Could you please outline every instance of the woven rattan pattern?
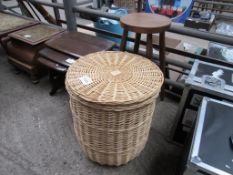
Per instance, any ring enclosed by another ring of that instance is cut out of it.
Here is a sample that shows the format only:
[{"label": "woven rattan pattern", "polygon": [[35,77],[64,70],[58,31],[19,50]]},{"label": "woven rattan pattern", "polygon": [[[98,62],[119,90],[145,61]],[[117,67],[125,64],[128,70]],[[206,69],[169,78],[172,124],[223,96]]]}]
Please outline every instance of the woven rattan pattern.
[{"label": "woven rattan pattern", "polygon": [[[113,165],[118,166],[124,164],[138,156],[143,149],[148,138],[151,122],[155,107],[155,101],[163,82],[163,78],[162,74],[156,65],[147,59],[140,56],[122,52],[98,52],[100,53],[91,54],[81,58],[69,68],[66,79],[66,86],[70,96],[70,105],[73,117],[75,132],[81,146],[84,151],[90,159],[103,165]],[[79,78],[86,74],[94,81],[89,85],[81,85]]]},{"label": "woven rattan pattern", "polygon": [[[76,97],[88,102],[92,102],[96,104],[117,105],[121,105],[138,103],[144,101],[149,98],[159,93],[161,86],[163,82],[163,75],[158,67],[154,63],[147,59],[140,56],[124,52],[100,52],[98,53],[90,54],[80,59],[69,68],[66,79],[67,81],[67,88],[73,97],[72,93]],[[92,82],[89,86],[85,85],[78,79],[83,76],[87,76],[91,78]]]},{"label": "woven rattan pattern", "polygon": [[90,159],[103,165],[113,165],[117,166],[128,163],[131,160],[138,156],[143,149],[147,141],[151,124],[152,116],[154,111],[155,99],[154,102],[141,108],[125,111],[121,111],[117,112],[115,111],[107,111],[94,109],[86,106],[81,103],[73,101],[71,103],[71,107],[73,115],[73,119],[75,131],[77,138],[82,148],[87,155]]},{"label": "woven rattan pattern", "polygon": [[7,31],[5,30],[10,30],[14,28],[28,24],[32,22],[33,21],[28,20],[18,17],[2,13],[0,13],[0,20],[1,18],[0,27],[0,32]]}]

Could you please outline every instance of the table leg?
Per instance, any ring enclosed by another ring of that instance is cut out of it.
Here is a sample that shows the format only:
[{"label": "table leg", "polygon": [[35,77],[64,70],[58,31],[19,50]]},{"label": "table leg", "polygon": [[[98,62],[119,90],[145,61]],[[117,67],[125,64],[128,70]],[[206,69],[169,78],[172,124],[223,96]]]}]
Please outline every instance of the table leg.
[{"label": "table leg", "polygon": [[134,53],[138,53],[140,43],[141,35],[140,33],[136,33],[136,36],[134,48]]},{"label": "table leg", "polygon": [[56,94],[57,90],[58,90],[62,87],[64,86],[65,75],[62,73],[57,72],[52,70],[50,70],[49,74],[49,78],[52,85],[52,88],[49,94],[52,96],[55,94]]},{"label": "table leg", "polygon": [[[166,72],[165,68],[166,70],[165,66],[166,68],[165,61],[165,32],[161,32],[159,36],[159,46],[160,44],[159,50],[159,54],[160,68],[164,75],[165,76],[166,76]],[[162,85],[160,96],[161,100],[165,99],[164,98],[164,94],[165,96],[164,92],[165,86],[163,83],[163,87]]]},{"label": "table leg", "polygon": [[120,51],[125,51],[126,47],[126,44],[128,35],[128,31],[124,29],[124,31],[122,37],[120,48]]},{"label": "table leg", "polygon": [[152,38],[152,34],[147,34],[147,43],[146,56],[147,58],[152,59],[153,57],[153,53]]},{"label": "table leg", "polygon": [[38,84],[40,80],[39,75],[33,74],[31,74],[30,77],[33,84]]}]

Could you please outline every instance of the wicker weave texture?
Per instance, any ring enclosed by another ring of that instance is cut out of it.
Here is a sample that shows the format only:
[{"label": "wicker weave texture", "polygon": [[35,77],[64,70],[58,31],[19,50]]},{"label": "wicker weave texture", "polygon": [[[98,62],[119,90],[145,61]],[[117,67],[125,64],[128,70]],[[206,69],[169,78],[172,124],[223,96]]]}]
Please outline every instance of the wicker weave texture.
[{"label": "wicker weave texture", "polygon": [[108,111],[93,109],[84,105],[81,103],[72,101],[71,106],[73,117],[75,132],[78,140],[82,148],[87,155],[90,159],[103,165],[113,165],[118,166],[124,164],[138,156],[143,149],[145,145],[148,138],[155,103],[148,104],[142,108],[137,109],[129,111],[120,112]]},{"label": "wicker weave texture", "polygon": [[[149,60],[140,56],[123,52],[100,52],[85,56],[74,63],[69,69],[66,76],[66,86],[67,90],[70,95],[70,105],[73,116],[74,126],[77,138],[82,148],[89,158],[94,161],[104,165],[114,165],[118,166],[124,164],[138,156],[145,146],[149,133],[151,122],[155,107],[155,101],[163,82],[163,75],[157,66]],[[89,77],[92,83],[82,82],[79,78],[84,76]]]}]

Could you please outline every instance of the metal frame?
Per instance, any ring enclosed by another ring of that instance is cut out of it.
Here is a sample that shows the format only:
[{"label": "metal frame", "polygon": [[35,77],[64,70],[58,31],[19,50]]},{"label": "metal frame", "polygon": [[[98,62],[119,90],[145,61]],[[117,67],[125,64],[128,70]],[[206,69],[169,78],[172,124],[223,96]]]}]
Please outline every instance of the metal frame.
[{"label": "metal frame", "polygon": [[[214,64],[203,62],[204,61],[195,60],[195,64],[194,62],[193,67],[185,83],[191,85],[200,86],[202,81],[202,79],[198,77],[195,77],[196,72],[200,63],[204,63],[205,65],[209,65],[213,67],[221,68],[226,70],[230,70],[232,71],[233,69],[231,68],[226,67]],[[233,87],[229,85],[225,84],[224,89],[218,89],[219,92],[230,96],[233,96]],[[213,91],[216,91],[216,89],[212,87],[206,86],[205,87],[205,88]]]},{"label": "metal frame", "polygon": [[20,5],[8,6],[4,5],[2,2],[2,0],[0,0],[0,10],[8,10],[12,12],[13,13],[15,13],[21,15],[14,10],[12,9],[20,7],[18,6]]},{"label": "metal frame", "polygon": [[[111,19],[118,20],[119,22],[120,18],[120,17],[115,15],[103,12],[99,10],[95,10],[84,7],[80,7],[79,5],[82,5],[91,1],[89,0],[85,1],[81,3],[77,3],[76,6],[72,7],[71,6],[72,10],[68,8],[62,7],[62,5],[57,3],[50,3],[39,0],[34,0],[35,2],[48,6],[61,9],[65,8],[65,11],[70,11],[72,12],[71,15],[67,12],[68,16],[68,28],[72,29],[73,32],[74,28],[74,24],[77,22],[74,19],[75,14],[72,14],[73,13],[85,13],[93,15],[105,17]],[[173,24],[170,29],[169,31],[173,33],[175,33],[188,36],[195,37],[202,39],[220,43],[224,44],[233,45],[233,37],[229,37],[217,34],[213,34],[192,29],[190,29],[178,26]],[[211,58],[210,57],[202,56],[178,50],[171,48],[166,48],[166,51],[184,56],[187,56],[196,59],[204,60],[208,62],[209,62],[226,66],[233,67],[233,64],[224,61]],[[64,1],[66,5],[67,4],[71,4],[73,3],[71,2],[75,0]],[[105,34],[110,34],[111,36],[111,32],[105,31]],[[87,30],[91,30],[91,26],[90,28],[86,27]],[[158,46],[154,45],[155,48],[158,48]],[[142,42],[141,40],[141,44],[145,44]]]},{"label": "metal frame", "polygon": [[[173,140],[182,143],[184,143],[186,139],[187,135],[187,133],[183,131],[183,126],[185,126],[182,122],[185,114],[186,109],[198,110],[196,109],[198,108],[191,105],[190,104],[192,99],[194,95],[198,95],[205,96],[221,100],[226,100],[232,102],[233,102],[233,97],[232,92],[230,92],[222,90],[217,91],[214,89],[209,87],[205,87],[201,86],[201,83],[197,83],[193,81],[194,76],[197,70],[199,63],[203,63],[216,67],[232,70],[232,68],[229,68],[217,65],[196,60],[191,71],[187,80],[178,109],[176,116],[176,122],[173,126],[173,136]],[[226,88],[231,89],[232,89],[232,87],[226,86]],[[190,128],[190,126],[186,126],[187,127]]]},{"label": "metal frame", "polygon": [[[67,25],[68,30],[72,31],[76,31],[77,29],[76,27],[84,28],[84,29],[101,33],[115,37],[121,38],[121,36],[117,34],[112,33],[108,31],[98,29],[87,26],[85,26],[78,24],[77,26],[75,15],[77,13],[84,13],[99,16],[106,17],[110,19],[118,20],[119,22],[120,18],[119,17],[108,13],[103,12],[99,10],[95,10],[84,7],[80,7],[80,5],[84,5],[93,1],[91,0],[87,0],[80,2],[75,3],[75,0],[63,0],[64,5],[61,3],[56,3],[55,0],[51,0],[54,2],[47,2],[44,0],[28,0],[33,1],[45,6],[53,7],[55,12],[59,9],[64,9],[65,11],[67,21],[60,20],[59,16],[55,14],[58,24],[62,23]],[[172,24],[172,25],[169,31],[170,32],[179,34],[198,38],[224,44],[233,45],[233,37],[230,37],[217,34],[213,34],[192,29],[186,28]],[[185,51],[178,50],[173,48],[166,48],[166,51],[176,54],[188,57],[205,61],[212,63],[226,66],[233,67],[233,63],[226,62],[221,60],[214,59],[209,57],[190,53]],[[177,61],[167,57],[166,59],[166,63],[169,64],[186,69],[191,69],[191,65]],[[178,72],[185,74],[186,72],[174,69],[170,69],[170,70]],[[145,41],[140,41],[140,44],[146,45]],[[158,59],[158,55],[153,55],[153,59],[154,58]],[[129,41],[134,41],[134,38],[128,38]],[[153,47],[155,48],[159,48],[159,46],[154,44]],[[142,51],[138,54],[145,55]],[[195,0],[201,2],[207,2],[200,0]],[[181,83],[177,83],[180,84],[179,88],[181,87]],[[170,79],[168,82],[171,83]],[[207,3],[212,3],[211,1]],[[129,48],[126,49],[129,50]]]},{"label": "metal frame", "polygon": [[198,109],[198,108],[191,105],[190,104],[192,99],[194,95],[197,95],[209,97],[220,100],[226,100],[232,102],[233,102],[233,97],[228,95],[219,93],[220,92],[215,92],[195,86],[186,85],[183,92],[181,100],[179,105],[178,110],[175,117],[176,119],[174,120],[175,122],[172,129],[172,134],[171,136],[174,141],[179,143],[184,144],[187,138],[188,134],[188,133],[183,130],[183,127],[187,127],[190,128],[190,126],[187,126],[182,123],[183,121],[184,116],[185,112],[187,109],[191,109],[197,111]]},{"label": "metal frame", "polygon": [[198,116],[195,129],[193,138],[192,143],[193,143],[191,148],[190,151],[189,157],[188,159],[190,163],[188,165],[189,167],[193,167],[191,171],[189,170],[183,174],[186,175],[191,175],[194,174],[189,172],[196,172],[199,170],[212,174],[221,175],[232,175],[228,173],[214,167],[202,161],[201,157],[199,155],[200,146],[201,142],[202,132],[203,131],[205,115],[208,102],[214,102],[228,106],[233,108],[233,105],[228,103],[205,97],[206,98],[203,98],[202,104],[199,110]]}]

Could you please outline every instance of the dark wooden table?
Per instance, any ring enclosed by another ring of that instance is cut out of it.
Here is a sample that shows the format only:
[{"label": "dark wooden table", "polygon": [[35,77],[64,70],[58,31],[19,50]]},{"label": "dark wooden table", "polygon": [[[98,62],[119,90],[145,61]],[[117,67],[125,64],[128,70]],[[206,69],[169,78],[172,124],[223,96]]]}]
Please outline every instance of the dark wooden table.
[{"label": "dark wooden table", "polygon": [[[147,39],[146,54],[147,58],[151,59],[153,58],[153,54],[152,35],[155,33],[159,33],[159,46],[160,44],[159,55],[160,67],[165,76],[165,31],[169,28],[171,24],[171,20],[168,18],[164,16],[155,14],[143,13],[133,13],[126,16],[120,18],[121,25],[124,29],[122,40],[120,47],[120,51],[125,51],[128,33],[129,31],[137,33],[136,34],[136,39],[134,47],[134,52],[138,54],[141,37],[141,34],[147,34]],[[161,92],[161,99],[163,99],[164,95],[164,87],[163,85]]]},{"label": "dark wooden table", "polygon": [[40,75],[43,74],[43,69],[42,69],[40,64],[38,64],[37,59],[37,55],[38,51],[42,49],[44,46],[44,42],[54,37],[55,37],[65,31],[66,30],[56,26],[45,24],[39,24],[30,27],[19,30],[9,34],[9,41],[5,44],[6,46],[7,53],[9,62],[13,64],[15,67],[19,69],[27,72],[30,74],[32,82],[34,83],[38,83],[39,81]]},{"label": "dark wooden table", "polygon": [[66,32],[58,38],[53,39],[46,42],[45,44],[47,47],[43,49],[39,52],[39,56],[38,61],[43,65],[49,69],[50,75],[50,80],[52,84],[52,90],[50,91],[50,95],[55,94],[58,89],[64,84],[64,76],[67,70],[72,63],[67,62],[67,60],[75,60],[82,56],[95,52],[111,50],[115,45],[115,43],[111,41],[93,36],[82,33],[76,32]]}]

